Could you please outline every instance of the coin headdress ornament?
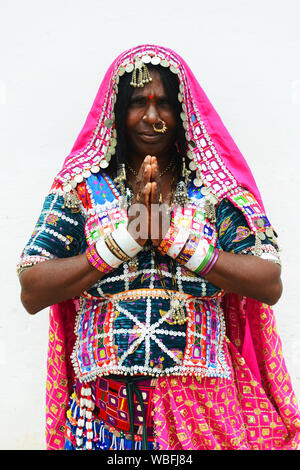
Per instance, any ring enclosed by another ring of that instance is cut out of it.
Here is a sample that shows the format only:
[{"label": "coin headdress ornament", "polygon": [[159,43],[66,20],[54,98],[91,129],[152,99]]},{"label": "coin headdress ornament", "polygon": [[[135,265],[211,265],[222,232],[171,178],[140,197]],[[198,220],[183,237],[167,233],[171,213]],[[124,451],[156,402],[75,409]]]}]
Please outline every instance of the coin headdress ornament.
[{"label": "coin headdress ornament", "polygon": [[134,69],[133,69],[131,81],[130,85],[136,88],[140,88],[152,81],[152,79],[149,73],[149,71],[146,65],[143,61],[139,60],[137,60],[134,65]]}]

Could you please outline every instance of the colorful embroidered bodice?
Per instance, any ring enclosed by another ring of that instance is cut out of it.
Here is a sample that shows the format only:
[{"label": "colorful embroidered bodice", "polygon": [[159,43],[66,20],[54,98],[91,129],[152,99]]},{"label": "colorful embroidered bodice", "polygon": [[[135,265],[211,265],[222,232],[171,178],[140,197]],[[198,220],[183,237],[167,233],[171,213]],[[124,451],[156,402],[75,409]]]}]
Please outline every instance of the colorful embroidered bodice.
[{"label": "colorful embroidered bodice", "polygon": [[[146,246],[139,254],[134,263],[124,263],[112,273],[103,277],[87,292],[82,295],[75,328],[77,340],[71,357],[77,377],[84,382],[109,373],[145,373],[150,375],[169,374],[193,374],[224,377],[228,377],[228,368],[223,355],[223,345],[225,329],[221,303],[223,291],[174,261],[176,276],[176,290],[183,305],[188,321],[182,325],[172,324],[167,315],[170,309],[170,296],[163,288],[150,249]],[[79,210],[65,207],[63,195],[58,188],[48,195],[35,229],[23,252],[21,261],[24,265],[54,258],[62,258],[84,253],[87,243],[91,243],[126,220],[126,211],[120,209],[118,191],[107,175],[98,173],[76,187],[81,203]],[[244,196],[240,192],[232,202],[224,198],[217,207],[215,229],[217,236],[217,246],[223,250],[235,253],[245,253],[254,247],[255,239],[243,212],[238,208],[239,198]],[[200,189],[191,183],[189,190],[191,214],[190,219],[191,227],[196,227],[197,212],[205,211],[205,198]],[[167,291],[174,290],[170,257],[156,254],[163,274]],[[267,250],[274,245],[266,236],[262,243]]]}]

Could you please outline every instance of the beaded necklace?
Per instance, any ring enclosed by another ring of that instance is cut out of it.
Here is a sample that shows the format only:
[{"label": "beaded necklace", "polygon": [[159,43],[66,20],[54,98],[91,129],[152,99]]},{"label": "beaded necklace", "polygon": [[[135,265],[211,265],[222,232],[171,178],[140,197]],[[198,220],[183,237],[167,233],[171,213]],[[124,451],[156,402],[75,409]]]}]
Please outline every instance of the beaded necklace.
[{"label": "beaded necklace", "polygon": [[[160,177],[164,175],[171,167],[175,165],[174,159],[172,159],[170,163],[167,166],[159,175]],[[126,159],[126,164],[131,173],[135,176],[138,177],[138,173],[132,168],[127,160]]]},{"label": "beaded necklace", "polygon": [[183,307],[180,302],[176,297],[176,291],[178,291],[177,279],[174,267],[174,262],[171,258],[171,268],[172,280],[173,292],[170,294],[166,287],[165,281],[162,274],[159,263],[157,262],[156,253],[152,244],[151,246],[151,251],[157,272],[158,272],[161,284],[166,293],[170,299],[170,315],[169,320],[174,324],[180,324],[178,325],[184,324],[187,320]]}]

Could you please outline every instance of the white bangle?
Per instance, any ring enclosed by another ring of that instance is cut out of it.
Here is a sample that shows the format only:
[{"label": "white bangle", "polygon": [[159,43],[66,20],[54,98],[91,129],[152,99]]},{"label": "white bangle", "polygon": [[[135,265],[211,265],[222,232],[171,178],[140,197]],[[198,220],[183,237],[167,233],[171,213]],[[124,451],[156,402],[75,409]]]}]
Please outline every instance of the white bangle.
[{"label": "white bangle", "polygon": [[177,258],[177,257],[183,248],[190,235],[189,229],[181,228],[178,233],[174,240],[174,241],[167,252],[167,255],[174,259]]},{"label": "white bangle", "polygon": [[209,247],[210,245],[206,239],[200,239],[196,249],[194,253],[187,263],[186,262],[185,267],[192,271],[196,271],[196,270],[200,265],[205,258],[208,252]]},{"label": "white bangle", "polygon": [[111,233],[112,236],[115,241],[120,248],[125,254],[131,258],[133,258],[144,248],[136,242],[128,231],[124,225],[119,225],[119,227]]},{"label": "white bangle", "polygon": [[99,240],[98,240],[95,245],[97,251],[99,255],[107,264],[113,268],[117,268],[121,265],[123,261],[118,258],[110,251],[105,242],[103,238]]}]

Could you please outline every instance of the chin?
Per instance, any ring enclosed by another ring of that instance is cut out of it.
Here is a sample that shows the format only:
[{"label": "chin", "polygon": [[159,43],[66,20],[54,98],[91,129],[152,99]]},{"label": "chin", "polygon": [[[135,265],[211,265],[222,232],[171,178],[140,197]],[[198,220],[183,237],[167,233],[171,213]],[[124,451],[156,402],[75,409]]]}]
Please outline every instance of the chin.
[{"label": "chin", "polygon": [[161,155],[166,155],[170,150],[170,146],[163,145],[159,142],[155,143],[150,143],[144,146],[141,146],[140,148],[140,152],[141,150],[142,154],[146,156],[146,155],[150,154],[150,155],[159,157]]}]

